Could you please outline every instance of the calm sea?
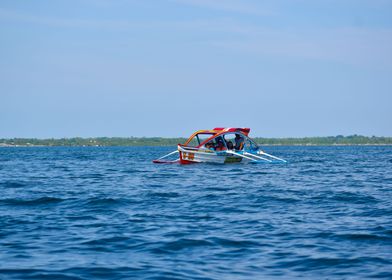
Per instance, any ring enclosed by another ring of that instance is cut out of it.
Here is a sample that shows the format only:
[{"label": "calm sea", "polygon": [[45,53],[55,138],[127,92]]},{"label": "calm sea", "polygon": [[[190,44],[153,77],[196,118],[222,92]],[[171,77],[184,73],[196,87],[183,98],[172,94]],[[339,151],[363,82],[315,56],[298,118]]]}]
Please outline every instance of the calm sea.
[{"label": "calm sea", "polygon": [[265,147],[266,151],[289,160],[289,164],[173,165],[155,165],[150,161],[174,149],[161,147],[0,148],[0,279],[294,279],[358,279],[379,278],[392,279],[392,146],[376,147]]}]

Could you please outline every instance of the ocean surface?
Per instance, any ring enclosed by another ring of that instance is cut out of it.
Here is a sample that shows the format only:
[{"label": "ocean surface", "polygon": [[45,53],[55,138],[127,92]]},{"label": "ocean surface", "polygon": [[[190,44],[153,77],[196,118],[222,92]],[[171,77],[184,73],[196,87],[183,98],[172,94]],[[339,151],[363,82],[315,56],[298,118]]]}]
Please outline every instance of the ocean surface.
[{"label": "ocean surface", "polygon": [[392,146],[367,147],[265,147],[265,151],[289,160],[289,164],[234,164],[220,165],[202,164],[182,166],[175,164],[152,164],[152,160],[174,149],[169,147],[58,147],[0,148],[0,279],[297,279],[392,279]]}]

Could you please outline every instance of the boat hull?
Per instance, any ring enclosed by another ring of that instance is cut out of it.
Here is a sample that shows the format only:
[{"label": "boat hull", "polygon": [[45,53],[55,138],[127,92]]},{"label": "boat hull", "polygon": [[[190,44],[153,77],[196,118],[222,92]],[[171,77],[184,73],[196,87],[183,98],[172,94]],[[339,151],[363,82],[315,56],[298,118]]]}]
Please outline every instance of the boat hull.
[{"label": "boat hull", "polygon": [[179,155],[181,164],[203,163],[214,163],[218,164],[231,163],[236,163],[241,162],[244,160],[242,157],[234,156],[223,151],[217,152],[211,150],[194,148],[192,147],[188,147],[178,146]]}]

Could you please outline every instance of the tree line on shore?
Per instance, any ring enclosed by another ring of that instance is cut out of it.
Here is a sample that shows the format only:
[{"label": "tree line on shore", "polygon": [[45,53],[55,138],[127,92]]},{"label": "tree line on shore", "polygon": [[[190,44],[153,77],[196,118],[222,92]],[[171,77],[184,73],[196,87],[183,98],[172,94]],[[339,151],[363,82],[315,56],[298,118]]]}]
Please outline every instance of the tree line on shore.
[{"label": "tree line on shore", "polygon": [[[152,137],[105,137],[83,138],[76,137],[74,138],[48,139],[24,138],[18,138],[0,139],[0,146],[173,146],[186,141],[186,138],[174,138]],[[392,137],[384,137],[353,135],[347,136],[337,135],[339,136],[319,137],[289,138],[265,138],[257,137],[253,138],[259,145],[392,145]]]}]

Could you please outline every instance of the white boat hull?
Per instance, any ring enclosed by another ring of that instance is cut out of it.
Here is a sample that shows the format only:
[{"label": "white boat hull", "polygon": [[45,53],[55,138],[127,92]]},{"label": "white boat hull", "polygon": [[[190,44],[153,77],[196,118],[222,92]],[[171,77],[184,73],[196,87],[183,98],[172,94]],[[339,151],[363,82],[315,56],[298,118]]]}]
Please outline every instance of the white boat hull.
[{"label": "white boat hull", "polygon": [[247,161],[247,160],[241,157],[230,154],[223,151],[221,152],[217,152],[210,150],[206,149],[202,149],[187,147],[178,146],[178,149],[180,157],[180,162],[184,164],[191,163],[199,163],[203,162],[208,163],[221,163],[219,164],[228,163],[234,163],[238,162]]}]

